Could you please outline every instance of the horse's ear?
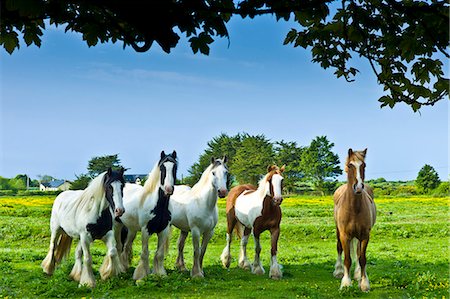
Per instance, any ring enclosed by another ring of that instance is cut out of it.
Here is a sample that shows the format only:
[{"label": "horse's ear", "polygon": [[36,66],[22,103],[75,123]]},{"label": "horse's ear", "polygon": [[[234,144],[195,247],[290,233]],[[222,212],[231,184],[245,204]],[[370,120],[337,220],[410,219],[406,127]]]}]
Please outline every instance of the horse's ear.
[{"label": "horse's ear", "polygon": [[123,166],[119,169],[120,175],[121,173],[122,177],[125,171],[125,168]]},{"label": "horse's ear", "polygon": [[166,155],[164,151],[165,150],[161,151],[161,155],[160,156],[162,160]]},{"label": "horse's ear", "polygon": [[215,158],[213,157],[211,157],[211,164],[214,164],[215,162]]},{"label": "horse's ear", "polygon": [[107,171],[107,175],[110,176],[111,176],[112,172],[112,168],[110,166]]},{"label": "horse's ear", "polygon": [[177,154],[175,150],[172,152],[172,156],[175,160],[177,158]]},{"label": "horse's ear", "polygon": [[285,169],[286,165],[284,164],[280,169],[280,171],[281,173],[285,171]]},{"label": "horse's ear", "polygon": [[364,157],[365,157],[367,152],[367,148],[366,147],[363,151]]},{"label": "horse's ear", "polygon": [[353,153],[353,151],[350,147],[348,151],[348,156],[351,156]]},{"label": "horse's ear", "polygon": [[223,163],[227,163],[228,162],[228,158],[225,154],[223,158]]}]

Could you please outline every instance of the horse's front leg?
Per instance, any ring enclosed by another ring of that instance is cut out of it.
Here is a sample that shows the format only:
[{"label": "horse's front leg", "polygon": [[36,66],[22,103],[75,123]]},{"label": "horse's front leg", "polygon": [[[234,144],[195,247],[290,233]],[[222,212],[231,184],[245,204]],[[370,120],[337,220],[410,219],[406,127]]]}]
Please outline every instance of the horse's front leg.
[{"label": "horse's front leg", "polygon": [[250,228],[245,227],[243,235],[240,244],[239,266],[239,267],[246,270],[247,270],[251,269],[251,265],[247,257],[247,252],[246,252],[249,236],[251,232]]},{"label": "horse's front leg", "polygon": [[99,270],[102,279],[106,279],[110,277],[115,276],[126,271],[120,261],[116,245],[116,241],[113,230],[110,230],[102,239],[106,245],[108,250],[102,265]]},{"label": "horse's front leg", "polygon": [[150,272],[149,263],[149,255],[148,246],[149,234],[146,226],[145,226],[141,229],[142,249],[140,259],[138,265],[135,270],[133,275],[133,279],[136,280],[140,280],[147,276]]},{"label": "horse's front leg", "polygon": [[200,254],[200,245],[199,247],[200,239],[200,232],[197,228],[193,228],[191,231],[192,236],[193,250],[194,256],[193,263],[193,267],[191,271],[191,275],[193,278],[196,277],[200,277],[200,278],[204,277],[204,276],[200,268],[200,260],[199,262]]},{"label": "horse's front leg", "polygon": [[122,231],[120,234],[120,238],[124,237],[125,241],[124,242],[122,251],[120,255],[120,259],[124,269],[127,270],[131,264],[133,252],[132,245],[137,233],[138,232],[130,229],[127,229],[125,232],[126,235],[122,236]]},{"label": "horse's front leg", "polygon": [[80,242],[84,258],[83,262],[81,275],[80,280],[80,285],[84,285],[92,288],[95,287],[95,279],[93,274],[92,265],[92,257],[90,253],[90,244],[92,243],[92,239],[87,233],[84,233],[80,234]]},{"label": "horse's front leg", "polygon": [[350,248],[351,239],[349,238],[345,235],[341,233],[340,238],[344,254],[344,273],[343,277],[341,281],[341,285],[340,287],[341,289],[345,287],[351,286],[350,270],[352,261],[351,259]]},{"label": "horse's front leg", "polygon": [[154,260],[153,273],[159,275],[163,276],[167,275],[164,265],[165,247],[168,240],[169,230],[170,232],[170,226],[168,225],[165,229],[158,233],[158,240],[157,249],[155,253]]},{"label": "horse's front leg", "polygon": [[359,282],[359,286],[362,292],[368,292],[370,289],[370,285],[368,277],[366,271],[366,251],[369,240],[368,236],[367,239],[362,240],[361,243],[361,248],[359,260],[360,265],[361,269],[361,279]]},{"label": "horse's front leg", "polygon": [[344,273],[344,269],[342,263],[342,252],[343,250],[342,245],[340,239],[340,234],[338,228],[336,228],[337,246],[337,259],[335,265],[335,269],[333,273],[333,276],[336,278],[340,279],[343,277]]},{"label": "horse's front leg", "polygon": [[260,234],[255,232],[253,233],[255,245],[255,254],[254,261],[252,269],[252,273],[259,275],[263,275],[265,272],[260,260],[261,247],[260,242]]},{"label": "horse's front leg", "polygon": [[214,228],[209,231],[207,231],[203,234],[201,250],[200,255],[200,267],[203,274],[203,262],[204,256],[206,252],[207,247],[210,240],[214,234]]},{"label": "horse's front leg", "polygon": [[277,227],[275,227],[270,230],[271,234],[271,257],[270,268],[269,277],[276,280],[282,278],[282,274],[281,267],[278,263],[277,260],[277,245],[279,237],[280,231],[280,229],[278,225]]},{"label": "horse's front leg", "polygon": [[222,252],[221,257],[221,259],[223,266],[228,269],[231,263],[231,253],[230,249],[233,236],[232,237],[233,230],[237,222],[237,220],[235,216],[234,208],[228,212],[227,215],[227,224],[226,245]]},{"label": "horse's front leg", "polygon": [[184,257],[184,250],[185,242],[189,232],[181,231],[180,230],[180,234],[177,245],[178,249],[178,254],[175,265],[177,269],[181,271],[185,271],[187,270],[185,266]]}]

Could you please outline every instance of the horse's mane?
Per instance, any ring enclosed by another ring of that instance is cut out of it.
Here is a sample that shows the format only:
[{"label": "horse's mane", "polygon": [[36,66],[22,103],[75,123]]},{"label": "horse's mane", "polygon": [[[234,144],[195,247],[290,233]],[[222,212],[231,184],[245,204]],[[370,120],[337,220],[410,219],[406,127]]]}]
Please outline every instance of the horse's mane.
[{"label": "horse's mane", "polygon": [[270,171],[259,181],[257,190],[255,191],[262,193],[260,194],[264,193],[265,185],[266,183],[269,179],[269,177],[273,176],[275,172],[274,171]]},{"label": "horse's mane", "polygon": [[106,171],[99,175],[90,182],[88,186],[82,193],[75,206],[76,209],[85,209],[92,212],[97,214],[100,216],[102,211],[107,207],[108,203],[105,199],[105,192],[103,184],[105,175],[106,175]]},{"label": "horse's mane", "polygon": [[148,175],[148,177],[143,187],[143,191],[141,199],[141,204],[144,202],[148,195],[152,194],[156,189],[160,181],[161,175],[161,174],[159,170],[159,166],[157,162],[151,171]]},{"label": "horse's mane", "polygon": [[196,194],[198,195],[203,190],[204,186],[208,183],[209,179],[209,176],[214,166],[213,164],[210,164],[205,170],[202,174],[198,182],[193,186],[191,190],[192,194]]}]

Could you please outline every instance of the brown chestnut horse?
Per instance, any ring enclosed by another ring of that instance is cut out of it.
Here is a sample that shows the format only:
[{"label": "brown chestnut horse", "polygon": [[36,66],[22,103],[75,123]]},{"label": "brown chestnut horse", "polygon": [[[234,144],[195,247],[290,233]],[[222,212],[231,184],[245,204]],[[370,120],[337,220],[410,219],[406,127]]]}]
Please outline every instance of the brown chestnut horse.
[{"label": "brown chestnut horse", "polygon": [[[365,168],[365,158],[367,150],[361,151],[354,151],[349,148],[345,169],[347,173],[347,184],[341,186],[334,192],[334,216],[336,225],[337,241],[337,248],[338,256],[333,275],[337,278],[342,278],[341,283],[341,288],[351,286],[350,270],[352,261],[351,252],[354,257],[355,246],[357,251],[356,267],[355,269],[354,278],[358,280],[360,289],[365,292],[369,291],[370,287],[369,280],[366,271],[366,249],[369,241],[370,233],[376,219],[376,208],[373,199],[373,191],[369,186],[364,184]],[[342,252],[344,252],[344,266],[343,268],[341,260]]]},{"label": "brown chestnut horse", "polygon": [[[282,215],[280,205],[283,199],[281,194],[283,177],[281,175],[285,168],[283,165],[280,170],[277,166],[273,165],[268,168],[268,172],[259,183],[259,188],[251,185],[240,185],[231,189],[228,196],[226,209],[227,215],[227,244],[222,253],[221,258],[223,265],[228,269],[231,261],[230,248],[232,237],[232,232],[236,225],[238,234],[241,238],[241,247],[239,259],[239,267],[246,269],[251,269],[254,274],[263,274],[265,272],[260,260],[260,254],[261,250],[260,241],[260,234],[266,230],[270,230],[271,236],[271,257],[269,277],[273,279],[280,279],[282,276],[281,267],[277,261],[277,246],[280,230],[280,223]],[[251,230],[253,232],[255,247],[255,259],[252,266],[246,257],[246,248]]]}]

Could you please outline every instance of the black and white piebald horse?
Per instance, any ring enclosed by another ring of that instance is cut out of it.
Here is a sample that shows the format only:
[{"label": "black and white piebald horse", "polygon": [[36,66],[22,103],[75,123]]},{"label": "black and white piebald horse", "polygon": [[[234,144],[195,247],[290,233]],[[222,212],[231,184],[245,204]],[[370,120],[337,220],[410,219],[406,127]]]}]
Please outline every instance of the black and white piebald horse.
[{"label": "black and white piebald horse", "polygon": [[[169,210],[169,199],[173,192],[176,179],[177,163],[175,150],[172,154],[167,155],[162,150],[160,159],[149,174],[144,186],[133,184],[126,184],[124,191],[124,204],[126,212],[120,217],[120,221],[116,222],[116,239],[119,251],[121,251],[121,260],[125,270],[129,267],[132,257],[132,244],[137,232],[141,230],[142,250],[139,263],[134,272],[133,277],[136,281],[142,279],[150,273],[149,262],[148,241],[150,236],[154,233],[158,233],[158,246],[155,255],[153,273],[160,275],[165,275],[166,273],[164,266],[164,248],[170,229],[171,214]],[[124,225],[126,230],[122,229]]]},{"label": "black and white piebald horse", "polygon": [[96,286],[92,268],[92,259],[89,248],[94,239],[102,239],[108,247],[108,252],[100,269],[101,278],[106,279],[124,271],[117,252],[113,228],[114,217],[119,217],[125,212],[122,200],[125,182],[123,177],[124,169],[113,171],[109,169],[93,179],[85,190],[65,191],[58,195],[53,204],[50,222],[51,233],[50,246],[48,253],[41,265],[45,273],[52,275],[56,266],[70,251],[72,239],[80,238],[75,255],[75,263],[70,275],[75,280],[81,284],[90,287]]}]

